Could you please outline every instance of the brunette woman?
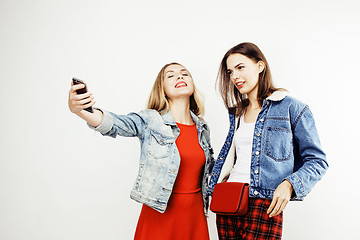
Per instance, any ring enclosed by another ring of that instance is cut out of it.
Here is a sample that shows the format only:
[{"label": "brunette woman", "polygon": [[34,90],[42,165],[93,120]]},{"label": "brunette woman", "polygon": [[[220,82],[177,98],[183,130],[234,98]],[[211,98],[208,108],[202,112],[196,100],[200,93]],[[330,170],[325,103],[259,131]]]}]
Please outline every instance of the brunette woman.
[{"label": "brunette woman", "polygon": [[214,163],[213,152],[210,143],[208,126],[200,117],[203,112],[203,104],[199,99],[191,75],[185,67],[177,63],[172,63],[164,66],[159,73],[153,87],[148,103],[148,108],[138,113],[131,113],[127,115],[118,115],[104,110],[94,109],[94,114],[83,110],[94,105],[94,99],[90,93],[77,95],[76,90],[81,89],[85,85],[72,85],[69,94],[69,107],[71,111],[88,122],[89,126],[104,135],[114,137],[119,136],[138,137],[141,144],[141,153],[138,176],[131,192],[131,198],[143,204],[134,238],[147,240],[190,239],[209,240],[209,235],[205,216],[208,206],[208,198],[206,192],[208,185],[208,179]]},{"label": "brunette woman", "polygon": [[308,106],[289,96],[285,90],[274,87],[268,63],[260,49],[255,44],[244,42],[230,49],[223,58],[219,69],[218,80],[219,89],[226,107],[229,111],[230,129],[226,140],[214,167],[210,181],[209,194],[211,194],[216,183],[224,181],[233,182],[244,182],[249,184],[249,209],[247,214],[243,216],[229,216],[217,214],[217,226],[219,239],[281,239],[282,232],[283,212],[289,200],[302,200],[320,179],[328,167],[324,153],[321,148],[320,143],[313,116]]}]

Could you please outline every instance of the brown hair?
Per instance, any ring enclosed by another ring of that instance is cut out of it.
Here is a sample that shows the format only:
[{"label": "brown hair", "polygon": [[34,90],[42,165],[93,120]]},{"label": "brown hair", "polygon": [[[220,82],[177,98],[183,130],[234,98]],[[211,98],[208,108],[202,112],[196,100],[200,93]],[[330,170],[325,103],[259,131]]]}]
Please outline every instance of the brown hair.
[{"label": "brown hair", "polygon": [[236,115],[241,115],[245,113],[246,108],[249,104],[249,101],[246,96],[242,95],[231,81],[228,71],[226,62],[228,57],[233,54],[240,54],[245,56],[252,60],[253,62],[257,63],[261,60],[264,64],[263,72],[259,73],[258,86],[258,90],[257,97],[259,105],[262,106],[264,100],[270,95],[280,88],[275,88],[273,84],[270,69],[268,63],[265,57],[259,48],[254,44],[249,42],[245,42],[235,46],[228,51],[224,56],[221,62],[217,78],[218,89],[223,99],[225,105],[228,110],[231,109],[236,108]]},{"label": "brown hair", "polygon": [[[157,111],[161,114],[165,112],[169,109],[169,103],[167,97],[165,93],[163,84],[165,76],[165,70],[168,66],[175,65],[184,66],[178,63],[174,62],[164,65],[158,74],[154,84],[151,91],[147,106],[148,109],[153,109]],[[190,110],[197,116],[199,116],[203,115],[204,111],[204,107],[203,102],[200,98],[199,94],[196,88],[196,86],[194,92],[190,97]],[[189,73],[191,77],[192,78],[191,74]]]}]

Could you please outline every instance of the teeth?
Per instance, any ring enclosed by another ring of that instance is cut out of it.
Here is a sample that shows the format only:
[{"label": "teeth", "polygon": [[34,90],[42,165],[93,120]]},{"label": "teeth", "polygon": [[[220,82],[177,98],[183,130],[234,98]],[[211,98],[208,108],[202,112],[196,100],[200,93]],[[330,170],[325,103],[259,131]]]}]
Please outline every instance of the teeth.
[{"label": "teeth", "polygon": [[239,86],[245,82],[239,82],[235,84],[237,85],[238,86]]},{"label": "teeth", "polygon": [[180,83],[175,86],[175,87],[186,86],[186,84],[184,83]]}]

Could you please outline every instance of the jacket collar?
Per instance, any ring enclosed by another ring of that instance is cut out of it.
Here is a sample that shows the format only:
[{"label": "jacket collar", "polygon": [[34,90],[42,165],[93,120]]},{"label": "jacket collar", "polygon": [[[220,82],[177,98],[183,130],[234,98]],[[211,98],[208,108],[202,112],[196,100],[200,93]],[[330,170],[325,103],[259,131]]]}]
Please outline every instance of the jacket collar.
[{"label": "jacket collar", "polygon": [[[176,126],[175,120],[173,118],[169,109],[165,113],[161,114],[161,116],[163,119],[165,124],[170,125]],[[206,124],[203,120],[198,117],[191,111],[190,112],[191,116],[197,127],[198,125],[202,126]]]},{"label": "jacket collar", "polygon": [[278,90],[274,92],[270,95],[270,96],[266,98],[266,100],[275,101],[280,101],[284,99],[288,94],[288,92],[284,90]]}]

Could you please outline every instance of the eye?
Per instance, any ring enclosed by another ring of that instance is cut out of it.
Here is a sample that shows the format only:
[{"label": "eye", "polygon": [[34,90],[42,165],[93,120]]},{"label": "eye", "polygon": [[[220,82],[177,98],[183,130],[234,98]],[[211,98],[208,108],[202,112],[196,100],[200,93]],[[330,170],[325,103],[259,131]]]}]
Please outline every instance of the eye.
[{"label": "eye", "polygon": [[240,70],[244,68],[244,66],[238,66],[238,67],[236,68]]},{"label": "eye", "polygon": [[227,74],[230,75],[231,75],[233,71],[231,70],[227,70]]},{"label": "eye", "polygon": [[170,75],[166,78],[170,78],[174,77],[174,75]]},{"label": "eye", "polygon": [[181,74],[184,76],[188,76],[188,74],[186,73]]}]

